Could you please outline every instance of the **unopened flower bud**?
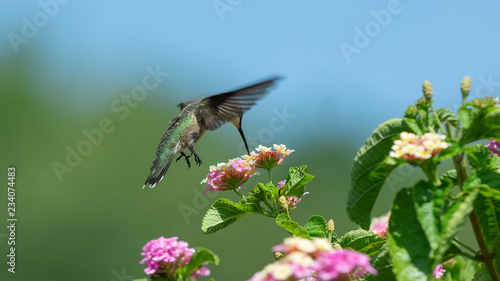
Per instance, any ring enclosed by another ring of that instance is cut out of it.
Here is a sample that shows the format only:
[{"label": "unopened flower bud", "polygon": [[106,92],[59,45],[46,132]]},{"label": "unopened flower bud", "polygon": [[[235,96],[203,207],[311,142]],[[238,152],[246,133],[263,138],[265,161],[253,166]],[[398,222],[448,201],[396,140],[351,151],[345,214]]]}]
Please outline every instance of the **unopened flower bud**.
[{"label": "unopened flower bud", "polygon": [[471,81],[469,76],[465,76],[467,77],[464,77],[461,84],[461,89],[464,100],[468,95],[470,91],[470,87]]},{"label": "unopened flower bud", "polygon": [[418,113],[418,109],[417,106],[413,105],[409,106],[408,106],[405,112],[405,116],[409,118],[415,118]]},{"label": "unopened flower bud", "polygon": [[327,228],[328,232],[333,232],[334,230],[334,221],[331,219],[330,219],[327,224]]},{"label": "unopened flower bud", "polygon": [[423,84],[423,90],[425,98],[429,100],[432,98],[433,94],[432,86],[428,80],[425,80]]},{"label": "unopened flower bud", "polygon": [[274,252],[273,255],[275,259],[275,260],[279,260],[283,258],[285,256],[280,252]]},{"label": "unopened flower bud", "polygon": [[280,209],[284,210],[288,210],[288,201],[285,196],[280,196],[279,199],[279,203]]},{"label": "unopened flower bud", "polygon": [[340,244],[336,243],[333,245],[333,248],[337,250],[342,250],[342,248]]},{"label": "unopened flower bud", "polygon": [[420,109],[428,110],[429,106],[430,106],[430,102],[424,97],[420,97],[415,104],[416,108],[417,106],[417,112],[419,108]]},{"label": "unopened flower bud", "polygon": [[485,97],[481,98],[473,99],[471,102],[472,106],[476,107],[481,108],[492,106],[494,106],[498,103],[497,100],[491,97]]}]

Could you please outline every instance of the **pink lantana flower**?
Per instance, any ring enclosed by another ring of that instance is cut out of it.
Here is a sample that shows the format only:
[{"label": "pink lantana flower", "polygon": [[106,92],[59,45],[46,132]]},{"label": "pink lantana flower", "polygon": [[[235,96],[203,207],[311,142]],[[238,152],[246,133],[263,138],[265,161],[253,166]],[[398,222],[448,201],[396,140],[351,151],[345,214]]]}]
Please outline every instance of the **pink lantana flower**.
[{"label": "pink lantana flower", "polygon": [[498,154],[496,155],[500,156],[500,142],[498,141],[493,140],[490,142],[491,143],[485,146],[493,153]]},{"label": "pink lantana flower", "polygon": [[258,152],[253,151],[248,155],[243,156],[244,159],[252,163],[256,168],[260,168],[264,169],[269,170],[279,165],[283,162],[287,155],[291,154],[294,150],[287,149],[285,145],[281,144],[280,145],[274,144],[273,148],[276,150],[274,151],[270,148],[260,145],[255,150]]},{"label": "pink lantana flower", "polygon": [[382,237],[386,237],[387,230],[388,226],[388,222],[390,217],[390,212],[386,214],[386,215],[372,219],[371,224],[369,230]]},{"label": "pink lantana flower", "polygon": [[434,270],[433,275],[438,279],[440,279],[444,274],[445,271],[446,273],[446,270],[444,270],[442,264],[439,264]]},{"label": "pink lantana flower", "polygon": [[258,272],[252,277],[247,281],[292,281],[305,280],[302,278],[307,278],[312,276],[313,272],[311,268],[314,264],[313,259],[308,255],[304,253],[300,252],[294,252],[274,263],[267,265],[263,270]]},{"label": "pink lantana flower", "polygon": [[331,280],[344,281],[352,280],[362,276],[367,273],[374,275],[377,275],[377,271],[370,265],[370,259],[368,255],[351,250],[346,249],[344,250],[338,250],[331,252],[323,253],[317,260],[313,268],[316,272],[316,279],[319,281],[327,281]]},{"label": "pink lantana flower", "polygon": [[205,189],[204,194],[214,190],[220,190],[218,191],[240,189],[247,180],[252,176],[258,174],[254,166],[253,168],[248,161],[237,158],[231,160],[227,163],[220,163],[216,166],[210,166],[210,171],[206,178],[200,183],[204,184],[208,184]]},{"label": "pink lantana flower", "polygon": [[311,281],[316,280],[311,278],[314,274],[312,269],[315,264],[315,258],[324,252],[333,251],[333,248],[331,244],[327,239],[315,238],[312,240],[296,237],[289,237],[283,241],[285,242],[272,248],[274,252],[279,251],[286,255],[285,257],[273,263],[266,266],[263,270],[256,273],[249,281],[302,281],[306,280]]},{"label": "pink lantana flower", "polygon": [[[156,239],[149,241],[143,248],[141,255],[145,256],[143,260],[139,263],[148,265],[144,272],[154,278],[170,278],[175,276],[175,272],[178,267],[185,265],[190,261],[192,256],[195,252],[196,249],[188,248],[188,243],[183,241],[178,241],[178,237],[164,238],[163,236]],[[204,266],[192,273],[191,277],[204,276],[208,276],[211,272]]]},{"label": "pink lantana flower", "polygon": [[314,238],[311,240],[303,238],[297,237],[289,237],[284,239],[284,242],[272,248],[273,252],[281,252],[286,255],[287,255],[293,252],[302,252],[307,254],[314,258],[318,257],[325,252],[333,251],[334,249],[331,244],[327,239],[321,238]]},{"label": "pink lantana flower", "polygon": [[274,263],[267,266],[261,271],[255,274],[249,281],[276,281],[280,280],[289,281],[335,281],[353,280],[367,273],[376,275],[377,271],[370,265],[370,259],[368,255],[351,250],[340,250],[334,249],[330,241],[324,238],[313,238],[312,240],[296,237],[285,238],[282,244],[273,247],[273,251],[279,251],[286,255],[285,257]]}]

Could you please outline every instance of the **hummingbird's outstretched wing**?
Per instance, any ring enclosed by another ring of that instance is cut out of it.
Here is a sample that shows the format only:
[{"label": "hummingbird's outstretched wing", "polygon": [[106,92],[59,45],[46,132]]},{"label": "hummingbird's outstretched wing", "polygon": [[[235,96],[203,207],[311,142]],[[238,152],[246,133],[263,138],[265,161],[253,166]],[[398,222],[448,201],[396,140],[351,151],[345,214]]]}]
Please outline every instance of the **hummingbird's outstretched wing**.
[{"label": "hummingbird's outstretched wing", "polygon": [[200,114],[205,127],[209,130],[214,130],[218,128],[226,122],[231,122],[238,130],[245,144],[248,154],[249,151],[247,143],[241,127],[241,122],[243,114],[256,104],[259,99],[263,98],[268,91],[282,77],[275,77],[259,83],[229,92],[217,94],[206,98],[201,101]]}]

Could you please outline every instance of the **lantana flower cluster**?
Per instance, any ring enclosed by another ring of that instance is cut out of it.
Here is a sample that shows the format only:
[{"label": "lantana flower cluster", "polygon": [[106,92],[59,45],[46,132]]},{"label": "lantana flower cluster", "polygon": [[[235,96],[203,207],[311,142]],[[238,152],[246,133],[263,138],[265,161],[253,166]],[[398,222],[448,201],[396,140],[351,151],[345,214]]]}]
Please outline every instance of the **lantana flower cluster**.
[{"label": "lantana flower cluster", "polygon": [[207,183],[204,193],[205,194],[211,191],[216,190],[222,191],[227,190],[241,189],[244,183],[252,176],[258,174],[255,168],[251,166],[249,162],[240,158],[231,159],[228,163],[220,163],[215,166],[210,166],[210,172],[205,179],[201,182],[202,184]]},{"label": "lantana flower cluster", "polygon": [[418,160],[423,161],[431,158],[439,153],[444,149],[449,148],[449,143],[445,142],[444,140],[446,136],[434,133],[426,133],[422,136],[417,136],[416,134],[407,132],[400,132],[400,139],[394,141],[392,148],[391,146],[392,151],[390,152],[389,156],[395,158],[401,158],[408,161],[413,161]]},{"label": "lantana flower cluster", "polygon": [[[140,254],[146,257],[139,263],[148,265],[144,272],[154,278],[158,278],[160,277],[165,278],[174,277],[178,267],[185,265],[189,263],[193,254],[194,254],[196,249],[188,248],[188,243],[183,241],[178,241],[178,237],[164,238],[163,236],[150,241],[143,247],[143,253]],[[204,266],[192,273],[191,278],[195,278],[199,276],[207,276],[210,274],[210,270]]]},{"label": "lantana flower cluster", "polygon": [[283,144],[278,145],[274,143],[273,147],[275,150],[274,152],[271,148],[260,145],[255,149],[257,152],[253,151],[248,155],[244,155],[243,158],[253,164],[256,168],[260,168],[264,169],[269,170],[279,165],[283,162],[287,155],[291,154],[294,150],[287,149],[285,145]]},{"label": "lantana flower cluster", "polygon": [[486,146],[490,152],[491,151],[493,153],[498,154],[496,155],[500,156],[500,142],[498,141],[493,140],[487,145]]},{"label": "lantana flower cluster", "polygon": [[313,238],[312,240],[296,237],[285,238],[282,244],[273,247],[273,251],[278,251],[284,253],[285,257],[272,264],[268,265],[261,271],[256,273],[249,281],[296,281],[300,280],[317,281],[327,281],[334,280],[341,281],[354,279],[368,273],[376,275],[377,271],[369,264],[370,259],[368,255],[350,250],[334,249],[329,241],[324,238]]},{"label": "lantana flower cluster", "polygon": [[259,174],[256,170],[256,168],[261,168],[269,170],[281,164],[284,160],[286,156],[293,152],[293,150],[287,149],[285,145],[282,144],[278,145],[274,144],[275,152],[270,148],[261,145],[256,149],[257,153],[253,151],[248,155],[243,155],[242,157],[229,160],[228,163],[220,163],[215,166],[210,166],[210,171],[206,178],[200,184],[207,184],[204,193],[205,194],[211,191],[217,190],[219,191],[240,189],[247,180],[252,176]]}]

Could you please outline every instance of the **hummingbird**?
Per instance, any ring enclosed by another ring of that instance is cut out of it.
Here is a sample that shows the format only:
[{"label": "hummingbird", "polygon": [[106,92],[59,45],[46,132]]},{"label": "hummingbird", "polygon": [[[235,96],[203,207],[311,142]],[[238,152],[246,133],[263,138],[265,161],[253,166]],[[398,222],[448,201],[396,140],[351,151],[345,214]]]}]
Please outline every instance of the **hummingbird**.
[{"label": "hummingbird", "polygon": [[[230,122],[236,127],[243,140],[246,150],[250,154],[245,136],[241,127],[242,118],[243,114],[254,106],[256,102],[265,96],[269,90],[282,77],[274,77],[230,92],[225,92],[206,97],[198,97],[179,104],[180,112],[170,123],[160,139],[148,177],[143,187],[148,186],[152,188],[161,181],[169,168],[174,157],[180,152],[180,156],[176,159],[176,163],[184,156],[189,169],[191,165],[189,158],[194,155],[195,163],[199,166],[203,163],[194,149],[195,145],[207,130],[211,131],[215,130],[225,123]],[[183,151],[188,148],[191,154],[187,155]]]}]

